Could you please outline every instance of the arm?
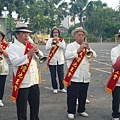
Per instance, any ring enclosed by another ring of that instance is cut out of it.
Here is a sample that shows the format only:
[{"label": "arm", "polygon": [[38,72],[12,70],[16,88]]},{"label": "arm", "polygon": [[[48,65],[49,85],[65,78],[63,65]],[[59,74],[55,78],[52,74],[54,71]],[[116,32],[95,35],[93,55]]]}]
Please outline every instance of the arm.
[{"label": "arm", "polygon": [[65,51],[65,55],[66,59],[72,59],[78,56],[77,51],[77,49],[74,50],[72,45],[70,44],[68,44]]},{"label": "arm", "polygon": [[95,57],[96,59],[97,55],[96,52],[90,48],[89,51],[93,52],[93,57]]},{"label": "arm", "polygon": [[[8,50],[8,55],[10,60],[14,67],[15,66],[20,66],[28,63],[29,61],[27,53],[26,55],[24,55],[20,56],[16,50],[11,46],[13,45],[11,45]],[[24,54],[24,53],[23,52],[23,54]]]},{"label": "arm", "polygon": [[[7,50],[2,50],[3,55],[7,58],[8,58],[8,54]],[[7,48],[6,47],[6,49],[7,49]]]},{"label": "arm", "polygon": [[59,40],[58,45],[59,47],[65,50],[66,46],[66,44],[64,40],[64,38],[61,43]]},{"label": "arm", "polygon": [[119,57],[119,53],[118,52],[114,47],[111,51],[111,59],[113,65]]},{"label": "arm", "polygon": [[49,38],[46,44],[45,49],[50,50],[52,47],[52,39],[54,38]]},{"label": "arm", "polygon": [[118,51],[117,51],[114,49],[112,49],[111,52],[111,60],[113,65],[112,66],[114,69],[120,71],[120,57]]}]

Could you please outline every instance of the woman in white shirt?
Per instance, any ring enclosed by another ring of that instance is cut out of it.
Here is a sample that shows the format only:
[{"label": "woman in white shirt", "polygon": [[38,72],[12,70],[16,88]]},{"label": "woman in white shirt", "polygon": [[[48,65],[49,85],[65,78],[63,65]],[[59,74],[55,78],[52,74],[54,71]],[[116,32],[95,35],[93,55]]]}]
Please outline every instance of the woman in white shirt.
[{"label": "woman in white shirt", "polygon": [[7,75],[8,75],[9,69],[7,61],[8,55],[7,51],[8,49],[8,44],[5,42],[4,37],[5,37],[4,33],[0,31],[0,107],[4,106],[3,102],[2,101],[4,95],[4,91],[6,79]]},{"label": "woman in white shirt", "polygon": [[52,85],[53,89],[53,93],[56,93],[54,94],[58,93],[58,84],[56,78],[56,71],[57,71],[59,82],[59,88],[61,92],[65,93],[67,91],[64,88],[63,80],[64,76],[64,55],[63,53],[65,49],[66,44],[65,43],[64,39],[60,38],[60,30],[56,27],[54,27],[51,32],[51,33],[50,37],[52,38],[48,39],[48,40],[45,47],[48,51],[49,49],[49,56],[53,51],[54,53],[54,48],[57,47],[56,51],[52,56],[48,64],[50,72]]}]

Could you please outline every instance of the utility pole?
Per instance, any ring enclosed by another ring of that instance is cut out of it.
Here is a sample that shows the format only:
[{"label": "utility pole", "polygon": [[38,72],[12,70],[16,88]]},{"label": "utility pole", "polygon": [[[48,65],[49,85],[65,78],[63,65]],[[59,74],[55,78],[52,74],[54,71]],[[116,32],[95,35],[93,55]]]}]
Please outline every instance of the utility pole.
[{"label": "utility pole", "polygon": [[7,7],[4,7],[5,15],[5,34],[7,34]]}]

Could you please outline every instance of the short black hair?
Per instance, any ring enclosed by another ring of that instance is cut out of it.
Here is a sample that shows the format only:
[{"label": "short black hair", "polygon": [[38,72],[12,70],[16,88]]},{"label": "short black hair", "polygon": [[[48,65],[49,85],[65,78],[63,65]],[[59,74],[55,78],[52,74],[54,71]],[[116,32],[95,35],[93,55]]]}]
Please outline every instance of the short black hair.
[{"label": "short black hair", "polygon": [[120,34],[119,33],[118,38],[120,38]]}]

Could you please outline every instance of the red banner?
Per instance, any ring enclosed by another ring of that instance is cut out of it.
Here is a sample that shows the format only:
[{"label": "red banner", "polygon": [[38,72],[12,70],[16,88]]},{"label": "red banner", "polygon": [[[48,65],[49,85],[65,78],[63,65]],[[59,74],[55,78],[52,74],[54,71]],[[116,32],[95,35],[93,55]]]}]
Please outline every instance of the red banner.
[{"label": "red banner", "polygon": [[78,58],[74,58],[69,68],[64,80],[63,79],[63,83],[67,86],[69,86],[71,83],[71,79],[73,76],[78,67],[83,59],[86,53],[86,48],[85,48],[78,54]]},{"label": "red banner", "polygon": [[116,69],[112,74],[108,82],[106,87],[106,91],[110,93],[111,94],[115,87],[119,79],[120,75],[120,71],[116,71]]},{"label": "red banner", "polygon": [[[48,58],[48,60],[46,68],[47,68],[48,70],[50,61],[56,52],[59,47],[60,46],[55,45],[57,46],[52,47],[52,49],[50,51]],[[59,38],[59,40],[61,43],[63,39],[61,38]],[[56,44],[57,44],[57,43],[56,42]]]}]

